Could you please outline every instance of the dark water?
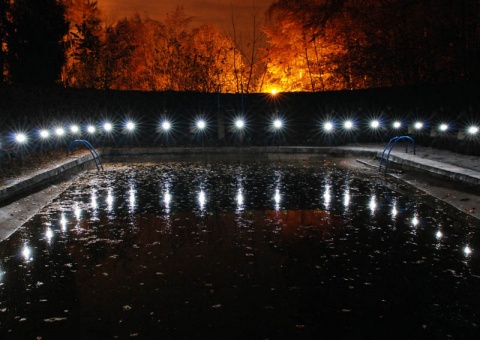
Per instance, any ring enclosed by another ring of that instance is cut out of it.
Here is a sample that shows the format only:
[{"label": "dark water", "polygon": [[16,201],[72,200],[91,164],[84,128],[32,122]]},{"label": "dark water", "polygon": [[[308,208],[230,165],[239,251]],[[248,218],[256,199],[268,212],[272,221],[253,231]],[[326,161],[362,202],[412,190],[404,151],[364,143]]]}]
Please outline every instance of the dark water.
[{"label": "dark water", "polygon": [[295,165],[286,163],[199,164],[131,165],[112,167],[102,174],[90,172],[82,176],[62,195],[0,246],[0,338],[24,339],[171,338],[207,339],[352,338],[473,338],[479,334],[480,310],[480,243],[478,226],[388,189],[381,180],[351,171],[340,170],[326,162]]}]

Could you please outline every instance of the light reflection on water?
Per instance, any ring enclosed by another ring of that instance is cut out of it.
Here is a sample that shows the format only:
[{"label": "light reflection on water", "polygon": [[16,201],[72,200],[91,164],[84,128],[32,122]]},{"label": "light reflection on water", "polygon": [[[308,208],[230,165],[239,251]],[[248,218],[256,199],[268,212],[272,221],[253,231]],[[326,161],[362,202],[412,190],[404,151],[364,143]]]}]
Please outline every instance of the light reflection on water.
[{"label": "light reflection on water", "polygon": [[47,227],[45,234],[47,241],[50,245],[51,242],[53,237],[53,230],[49,227]]},{"label": "light reflection on water", "polygon": [[[194,322],[198,337],[232,337],[232,331],[250,337],[316,337],[320,335],[377,337],[387,330],[403,337],[447,335],[467,336],[476,332],[473,310],[479,301],[472,289],[480,284],[480,271],[476,251],[479,240],[477,228],[382,186],[367,176],[314,163],[296,166],[286,163],[244,163],[240,164],[168,164],[149,167],[137,165],[79,178],[71,188],[0,247],[0,311],[8,315],[4,324],[18,337],[56,336],[78,334],[78,338],[89,338],[101,328],[106,338],[138,335],[147,337],[161,331],[166,337],[191,336],[184,324]],[[35,320],[57,320],[38,333]],[[193,314],[199,322],[190,320]]]}]

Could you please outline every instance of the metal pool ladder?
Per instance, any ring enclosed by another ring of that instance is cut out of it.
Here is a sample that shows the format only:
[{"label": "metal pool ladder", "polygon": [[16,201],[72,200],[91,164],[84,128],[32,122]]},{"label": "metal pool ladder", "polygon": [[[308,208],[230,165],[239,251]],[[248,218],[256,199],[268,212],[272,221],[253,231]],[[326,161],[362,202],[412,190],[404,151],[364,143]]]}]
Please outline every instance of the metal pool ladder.
[{"label": "metal pool ladder", "polygon": [[385,170],[384,173],[386,174],[387,173],[390,154],[393,149],[395,146],[399,141],[403,141],[406,149],[405,152],[408,153],[408,142],[411,142],[413,146],[413,152],[415,156],[416,154],[416,145],[414,141],[411,137],[407,136],[397,136],[393,138],[387,143],[387,144],[384,149],[380,160],[379,171],[379,173],[382,169],[382,164],[384,160],[385,154],[388,148],[387,158],[386,156],[385,160],[385,164],[384,166]]},{"label": "metal pool ladder", "polygon": [[73,155],[74,148],[79,144],[83,144],[87,147],[91,154],[96,165],[97,169],[97,171],[104,170],[103,167],[100,157],[100,156],[91,143],[86,140],[75,140],[71,142],[69,147],[67,151],[67,156],[71,154]]}]

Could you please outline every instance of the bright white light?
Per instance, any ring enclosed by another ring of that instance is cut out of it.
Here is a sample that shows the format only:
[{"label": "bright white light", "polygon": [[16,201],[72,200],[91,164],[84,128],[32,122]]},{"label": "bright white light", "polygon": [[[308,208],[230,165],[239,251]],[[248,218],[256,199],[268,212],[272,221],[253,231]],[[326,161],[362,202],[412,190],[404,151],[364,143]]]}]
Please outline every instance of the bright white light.
[{"label": "bright white light", "polygon": [[346,122],[345,120],[344,127],[345,129],[349,130],[353,128],[353,122],[351,120],[347,120]]},{"label": "bright white light", "polygon": [[170,195],[167,191],[165,194],[165,198],[163,200],[167,206],[169,205],[172,200],[172,195]]},{"label": "bright white light", "polygon": [[471,134],[477,134],[479,130],[480,129],[476,126],[471,126],[470,128],[469,126],[468,132]]},{"label": "bright white light", "polygon": [[380,122],[377,120],[373,120],[370,125],[371,127],[375,129],[379,127],[380,126]]},{"label": "bright white light", "polygon": [[77,221],[80,220],[81,216],[81,209],[79,207],[75,207],[74,212],[75,218],[76,216]]},{"label": "bright white light", "polygon": [[172,198],[170,193],[167,191],[164,196],[164,202],[167,207],[168,207],[170,203]]},{"label": "bright white light", "polygon": [[372,196],[369,204],[370,209],[372,213],[375,212],[377,205],[375,196]]},{"label": "bright white light", "polygon": [[282,121],[280,119],[276,119],[273,123],[273,125],[276,129],[280,129],[283,125]]},{"label": "bright white light", "polygon": [[276,189],[275,191],[274,200],[277,206],[278,204],[279,206],[279,204],[281,200],[281,196],[279,190],[280,189]]},{"label": "bright white light", "polygon": [[129,192],[129,196],[130,208],[133,209],[135,208],[136,198],[136,191],[134,187],[132,186],[131,185]]},{"label": "bright white light", "polygon": [[70,126],[70,130],[72,134],[73,133],[75,134],[79,132],[80,130],[78,126],[79,125],[74,125]]},{"label": "bright white light", "polygon": [[88,133],[92,134],[95,133],[96,129],[93,125],[89,125],[87,128]]},{"label": "bright white light", "polygon": [[401,128],[401,124],[402,126],[401,122],[397,121],[396,120],[393,124],[393,126],[396,130],[397,129]]},{"label": "bright white light", "polygon": [[237,119],[239,120],[236,120],[235,124],[236,128],[241,129],[245,126],[243,125],[245,125],[243,120],[241,119]]},{"label": "bright white light", "polygon": [[423,123],[421,122],[416,122],[414,126],[416,130],[419,130],[423,128]]},{"label": "bright white light", "polygon": [[132,122],[130,121],[126,123],[126,129],[129,131],[133,131],[135,128],[135,124]]},{"label": "bright white light", "polygon": [[472,253],[472,249],[467,245],[463,250],[465,255],[468,256]]},{"label": "bright white light", "polygon": [[60,137],[64,135],[65,134],[65,130],[63,128],[59,127],[60,128],[56,128],[55,133],[56,135]]},{"label": "bright white light", "polygon": [[413,226],[417,226],[419,223],[419,221],[417,217],[415,216],[412,220],[412,224]]},{"label": "bright white light", "polygon": [[30,248],[26,245],[25,245],[22,251],[22,254],[25,260],[27,261],[31,259],[31,252]]},{"label": "bright white light", "polygon": [[333,130],[333,123],[329,122],[326,122],[324,125],[324,130],[328,132]]},{"label": "bright white light", "polygon": [[237,197],[237,203],[239,206],[243,205],[244,200],[244,196],[243,196],[242,192],[238,192]]},{"label": "bright white light", "polygon": [[398,213],[398,212],[395,206],[393,207],[391,212],[393,217],[395,217]]},{"label": "bright white light", "polygon": [[108,123],[104,123],[103,127],[104,131],[109,132],[111,132],[113,128],[112,124],[107,122]]},{"label": "bright white light", "polygon": [[64,214],[63,213],[60,221],[61,229],[64,233],[66,231],[67,223],[67,221]]},{"label": "bright white light", "polygon": [[107,206],[107,210],[110,211],[112,210],[114,201],[114,198],[111,187],[110,189],[109,187],[106,199]]},{"label": "bright white light", "polygon": [[349,190],[345,191],[344,199],[343,201],[344,207],[348,207],[350,205],[351,197],[349,191],[347,191]]},{"label": "bright white light", "polygon": [[48,138],[50,135],[49,131],[47,130],[41,130],[40,133],[40,137],[44,139]]},{"label": "bright white light", "polygon": [[164,121],[162,124],[162,129],[165,131],[169,131],[171,129],[171,125],[168,121]]},{"label": "bright white light", "polygon": [[46,235],[47,241],[49,243],[50,243],[52,238],[53,238],[53,232],[51,228],[47,228],[45,235]]},{"label": "bright white light", "polygon": [[91,205],[93,209],[97,209],[98,207],[97,197],[96,193],[96,189],[92,189],[91,196]]},{"label": "bright white light", "polygon": [[331,190],[330,185],[326,185],[325,187],[325,191],[323,196],[324,200],[324,205],[328,208],[331,201]]},{"label": "bright white light", "polygon": [[447,124],[442,124],[439,126],[439,130],[443,132],[447,131],[449,127],[448,126]]},{"label": "bright white light", "polygon": [[25,143],[27,140],[27,138],[25,134],[23,133],[17,133],[15,136],[15,138],[16,142],[21,143]]},{"label": "bright white light", "polygon": [[201,209],[203,210],[204,207],[206,202],[206,197],[204,192],[203,190],[199,193],[198,197],[198,201],[200,206],[200,210]]},{"label": "bright white light", "polygon": [[206,122],[203,120],[198,120],[196,124],[198,129],[203,130],[206,126]]},{"label": "bright white light", "polygon": [[443,236],[443,234],[439,229],[436,233],[436,238],[440,240]]}]

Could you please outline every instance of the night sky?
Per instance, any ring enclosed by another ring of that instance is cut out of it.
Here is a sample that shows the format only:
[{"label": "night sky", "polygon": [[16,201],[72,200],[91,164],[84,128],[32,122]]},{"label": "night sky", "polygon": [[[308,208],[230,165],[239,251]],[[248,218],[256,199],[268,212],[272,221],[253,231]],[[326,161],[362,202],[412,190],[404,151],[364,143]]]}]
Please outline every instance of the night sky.
[{"label": "night sky", "polygon": [[165,20],[165,14],[174,10],[179,5],[183,6],[187,15],[194,17],[193,25],[197,25],[202,24],[207,22],[212,23],[224,29],[231,27],[231,21],[232,7],[235,14],[241,22],[248,24],[254,3],[259,15],[263,20],[263,14],[274,0],[164,0],[160,1],[156,0],[98,0],[99,7],[103,10],[107,17],[112,17],[118,19],[127,16],[131,16],[137,12],[142,15],[148,15],[151,19]]}]

